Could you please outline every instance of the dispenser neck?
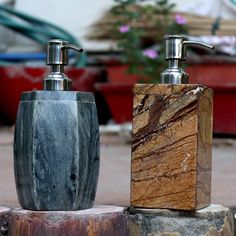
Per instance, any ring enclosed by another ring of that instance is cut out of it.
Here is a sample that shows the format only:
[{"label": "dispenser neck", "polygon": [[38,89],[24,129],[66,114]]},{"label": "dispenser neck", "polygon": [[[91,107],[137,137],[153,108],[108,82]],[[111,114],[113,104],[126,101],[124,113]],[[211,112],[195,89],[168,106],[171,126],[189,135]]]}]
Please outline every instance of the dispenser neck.
[{"label": "dispenser neck", "polygon": [[176,59],[172,59],[174,60],[170,60],[168,61],[169,67],[170,68],[177,68],[181,67],[181,61]]},{"label": "dispenser neck", "polygon": [[64,73],[64,66],[62,65],[52,65],[51,68],[50,72],[53,73]]},{"label": "dispenser neck", "polygon": [[56,72],[52,72],[44,79],[43,86],[44,90],[55,91],[70,91],[71,89],[71,81],[64,73]]},{"label": "dispenser neck", "polygon": [[169,64],[169,66],[166,70],[161,73],[161,83],[168,84],[188,84],[189,82],[189,77],[187,73],[181,68],[181,61],[177,59],[171,59],[173,60],[168,60]]}]

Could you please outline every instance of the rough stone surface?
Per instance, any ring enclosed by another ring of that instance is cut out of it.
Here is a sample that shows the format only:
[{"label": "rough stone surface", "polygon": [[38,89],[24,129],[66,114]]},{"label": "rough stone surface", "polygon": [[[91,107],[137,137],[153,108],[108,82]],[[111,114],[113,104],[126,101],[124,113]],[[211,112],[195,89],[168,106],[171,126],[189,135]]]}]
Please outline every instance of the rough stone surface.
[{"label": "rough stone surface", "polygon": [[132,158],[131,165],[131,205],[135,207],[152,208],[162,208],[186,210],[194,210],[202,208],[210,204],[211,194],[211,188],[212,118],[212,90],[204,86],[192,85],[149,85],[136,85],[134,92],[133,123]]},{"label": "rough stone surface", "polygon": [[37,210],[73,210],[84,209],[92,207],[95,197],[98,178],[99,166],[99,132],[96,108],[93,95],[89,93],[60,91],[37,91],[25,93],[22,96],[18,111],[15,133],[14,152],[14,158],[15,176],[18,199],[21,206],[26,209]]},{"label": "rough stone surface", "polygon": [[0,206],[0,236],[7,235],[9,228],[9,221],[11,209],[9,208]]},{"label": "rough stone surface", "polygon": [[12,211],[10,220],[9,225],[9,232],[8,236],[40,236],[44,235],[49,236],[79,236],[77,235],[86,236],[128,236],[129,232],[126,215],[125,216],[123,207],[107,206],[94,206],[96,207],[86,210],[61,212],[57,211],[53,212],[44,212],[42,211],[38,212],[26,210],[17,209]]},{"label": "rough stone surface", "polygon": [[[123,207],[104,205],[97,205],[90,209],[77,211],[34,211],[19,209],[11,210],[7,208],[0,207],[0,235],[17,236],[40,236],[44,235],[51,236],[59,235],[68,236],[75,236],[79,235],[84,236],[234,236],[234,228],[233,215],[229,209],[219,205],[212,205],[196,212],[167,210],[161,209],[148,209],[134,208],[126,209]],[[1,235],[1,231],[5,233]]]},{"label": "rough stone surface", "polygon": [[232,213],[229,209],[219,205],[210,205],[210,206],[201,210],[194,212],[164,210],[158,209],[141,209],[131,208],[129,213],[130,236],[234,236],[234,222]]}]

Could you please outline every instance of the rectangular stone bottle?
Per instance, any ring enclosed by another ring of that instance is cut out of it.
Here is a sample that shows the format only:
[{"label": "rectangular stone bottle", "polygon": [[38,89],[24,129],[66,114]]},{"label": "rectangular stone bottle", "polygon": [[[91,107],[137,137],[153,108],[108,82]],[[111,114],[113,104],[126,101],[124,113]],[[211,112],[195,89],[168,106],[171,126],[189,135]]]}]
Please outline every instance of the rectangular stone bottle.
[{"label": "rectangular stone bottle", "polygon": [[180,210],[196,210],[208,206],[211,200],[211,174],[212,122],[212,108],[213,94],[211,89],[201,85],[194,85],[188,84],[188,76],[180,67],[180,61],[185,59],[185,45],[195,44],[211,48],[213,47],[204,44],[190,41],[183,37],[179,36],[168,36],[166,39],[166,59],[169,60],[169,68],[162,73],[162,84],[137,84],[134,89],[133,120],[133,129],[131,171],[131,206],[145,208],[164,208]]}]

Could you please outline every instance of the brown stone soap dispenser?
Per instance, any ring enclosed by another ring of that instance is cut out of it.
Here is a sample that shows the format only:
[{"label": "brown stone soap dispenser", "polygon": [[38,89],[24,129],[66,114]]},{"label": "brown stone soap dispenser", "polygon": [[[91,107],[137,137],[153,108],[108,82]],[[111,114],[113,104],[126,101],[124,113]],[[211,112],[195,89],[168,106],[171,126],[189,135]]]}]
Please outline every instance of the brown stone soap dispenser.
[{"label": "brown stone soap dispenser", "polygon": [[132,157],[131,166],[131,207],[154,208],[162,208],[182,210],[196,210],[208,206],[211,200],[211,188],[212,136],[212,113],[213,93],[211,89],[201,85],[188,84],[188,74],[183,71],[180,67],[180,63],[185,60],[186,45],[194,45],[212,49],[212,46],[197,42],[189,41],[184,37],[180,36],[173,35],[165,37],[166,49],[166,58],[169,62],[169,68],[164,71],[161,75],[162,84],[137,84],[134,89],[133,122]]}]

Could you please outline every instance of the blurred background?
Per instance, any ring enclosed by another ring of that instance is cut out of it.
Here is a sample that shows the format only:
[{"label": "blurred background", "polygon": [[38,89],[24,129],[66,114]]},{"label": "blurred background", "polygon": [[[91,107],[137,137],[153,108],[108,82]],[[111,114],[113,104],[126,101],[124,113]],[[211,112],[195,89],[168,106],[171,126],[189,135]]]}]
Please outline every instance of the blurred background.
[{"label": "blurred background", "polygon": [[130,151],[132,108],[132,90],[135,83],[160,83],[160,74],[166,66],[164,59],[163,36],[169,34],[184,34],[190,39],[201,41],[215,46],[215,52],[207,52],[197,48],[191,48],[188,54],[187,61],[183,67],[189,74],[191,83],[206,85],[214,90],[214,131],[213,156],[212,202],[225,205],[235,211],[236,188],[235,184],[236,178],[235,174],[236,164],[235,160],[236,132],[236,0],[162,0],[156,1],[152,0],[73,0],[67,1],[59,0],[0,0],[0,190],[0,203],[7,206],[18,207],[14,185],[13,162],[13,135],[18,103],[22,92],[42,89],[42,80],[49,72],[45,62],[45,52],[47,41],[53,38],[60,38],[81,46],[85,51],[82,56],[70,51],[70,63],[65,72],[72,80],[74,90],[93,92],[96,100],[101,134],[101,168],[96,203],[103,204],[129,205]]},{"label": "blurred background", "polygon": [[155,1],[119,0],[113,1],[102,0],[90,2],[83,0],[60,1],[52,0],[44,1],[0,0],[0,119],[1,125],[14,126],[19,99],[22,92],[37,89],[42,89],[42,80],[48,74],[48,69],[45,63],[45,48],[48,40],[55,38],[61,38],[84,47],[86,53],[79,57],[71,52],[71,66],[66,69],[66,73],[73,79],[73,90],[89,91],[95,93],[100,124],[119,124],[130,122],[132,118],[132,90],[134,83],[145,82],[158,83],[161,71],[165,68],[163,48],[163,36],[167,34],[185,34],[191,39],[202,41],[214,45],[217,49],[211,54],[199,49],[193,49],[189,52],[187,63],[184,67],[190,75],[190,82],[206,85],[214,89],[214,135],[236,135],[236,114],[235,91],[236,31],[236,1],[232,0],[195,0],[189,1],[185,0]]}]

